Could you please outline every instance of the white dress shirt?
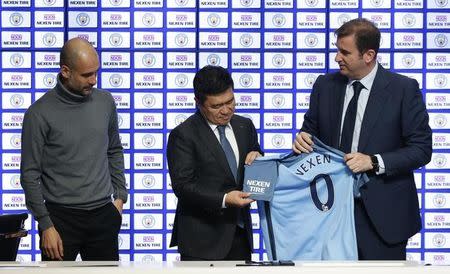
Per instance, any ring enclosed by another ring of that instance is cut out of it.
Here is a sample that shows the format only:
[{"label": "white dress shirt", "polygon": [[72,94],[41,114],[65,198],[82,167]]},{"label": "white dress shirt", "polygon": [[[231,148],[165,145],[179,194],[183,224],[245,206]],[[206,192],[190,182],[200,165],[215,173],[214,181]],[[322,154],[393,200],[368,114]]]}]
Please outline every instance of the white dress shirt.
[{"label": "white dress shirt", "polygon": [[[367,75],[358,81],[366,87],[362,89],[357,103],[357,116],[356,114],[355,124],[352,141],[351,152],[357,152],[362,123],[364,116],[365,111],[368,101],[371,89],[373,85],[378,68],[378,62],[368,75]],[[342,136],[342,130],[346,112],[348,106],[354,94],[353,83],[357,80],[350,80],[347,85],[344,100],[340,131],[340,140]],[[379,154],[376,154],[379,164],[379,170],[376,174],[381,174],[385,173],[385,167],[384,162],[382,158]]]},{"label": "white dress shirt", "polygon": [[[225,135],[229,142],[232,148],[235,155],[237,165],[239,168],[239,151],[237,143],[234,132],[230,124],[231,123],[228,123],[225,128]],[[218,129],[218,125],[213,124],[207,120],[209,125],[211,128],[216,137],[220,144],[220,137]],[[228,194],[224,194],[224,195],[222,203],[222,208],[226,208],[225,202],[226,196]]]},{"label": "white dress shirt", "polygon": [[[236,160],[237,166],[239,166],[239,151],[237,143],[234,132],[230,124],[231,123],[228,123],[225,128],[225,135],[229,142],[233,150]],[[220,138],[218,129],[218,125],[213,124],[208,121],[208,123],[215,135],[219,142],[220,144]]]}]

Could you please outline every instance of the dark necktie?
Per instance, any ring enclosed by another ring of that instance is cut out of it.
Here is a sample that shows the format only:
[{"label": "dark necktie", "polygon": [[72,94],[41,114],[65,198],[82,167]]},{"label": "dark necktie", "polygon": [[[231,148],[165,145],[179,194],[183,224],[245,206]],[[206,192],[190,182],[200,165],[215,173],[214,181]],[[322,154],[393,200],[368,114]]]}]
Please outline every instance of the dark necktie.
[{"label": "dark necktie", "polygon": [[353,84],[354,94],[347,108],[344,120],[341,136],[341,140],[339,148],[343,152],[347,153],[351,152],[352,141],[357,111],[357,105],[359,96],[362,89],[366,87],[358,81],[354,81]]},{"label": "dark necktie", "polygon": [[[225,135],[225,130],[226,126],[222,125],[218,125],[217,128],[219,132],[220,142],[222,147],[224,151],[229,165],[235,179],[236,181],[237,177],[237,164],[234,152],[231,146],[231,145]],[[244,221],[243,217],[244,215],[243,210],[245,209],[238,209],[237,221],[237,225],[242,228],[244,228]]]},{"label": "dark necktie", "polygon": [[231,145],[225,135],[225,130],[226,126],[222,125],[218,125],[217,128],[219,132],[220,142],[227,159],[229,165],[235,179],[237,178],[237,164],[236,160],[235,155],[231,146]]}]

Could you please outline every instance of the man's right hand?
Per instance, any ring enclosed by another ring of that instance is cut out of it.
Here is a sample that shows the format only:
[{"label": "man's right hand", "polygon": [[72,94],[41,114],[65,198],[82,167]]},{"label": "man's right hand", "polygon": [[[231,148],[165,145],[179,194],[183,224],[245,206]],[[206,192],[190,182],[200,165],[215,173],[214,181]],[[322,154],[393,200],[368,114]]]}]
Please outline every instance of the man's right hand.
[{"label": "man's right hand", "polygon": [[241,208],[246,206],[255,201],[254,200],[247,197],[251,196],[250,195],[250,193],[246,193],[241,191],[235,190],[228,193],[227,194],[225,199],[225,203],[226,207],[237,207]]},{"label": "man's right hand", "polygon": [[300,132],[296,137],[293,143],[293,151],[298,154],[302,153],[309,153],[313,151],[312,144],[313,146],[313,142],[311,136],[311,135],[305,132]]},{"label": "man's right hand", "polygon": [[62,240],[59,234],[55,228],[56,227],[52,226],[42,232],[42,241],[41,239],[42,245],[42,250],[46,256],[54,260],[63,260],[63,245]]}]

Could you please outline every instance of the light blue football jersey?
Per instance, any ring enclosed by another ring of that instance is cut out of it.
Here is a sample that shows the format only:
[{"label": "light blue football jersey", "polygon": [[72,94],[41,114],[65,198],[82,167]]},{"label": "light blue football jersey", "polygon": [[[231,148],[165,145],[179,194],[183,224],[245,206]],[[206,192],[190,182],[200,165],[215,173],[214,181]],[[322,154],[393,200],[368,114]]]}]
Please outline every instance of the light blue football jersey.
[{"label": "light blue football jersey", "polygon": [[351,172],[345,164],[342,152],[325,145],[318,139],[314,138],[314,152],[307,154],[303,153],[299,155],[293,154],[275,155],[259,158],[246,168],[259,176],[258,180],[269,180],[277,173],[273,196],[270,201],[258,201],[258,208],[265,246],[270,260],[358,260],[354,216],[354,196],[358,196],[358,188],[367,180],[367,176],[356,175]]}]

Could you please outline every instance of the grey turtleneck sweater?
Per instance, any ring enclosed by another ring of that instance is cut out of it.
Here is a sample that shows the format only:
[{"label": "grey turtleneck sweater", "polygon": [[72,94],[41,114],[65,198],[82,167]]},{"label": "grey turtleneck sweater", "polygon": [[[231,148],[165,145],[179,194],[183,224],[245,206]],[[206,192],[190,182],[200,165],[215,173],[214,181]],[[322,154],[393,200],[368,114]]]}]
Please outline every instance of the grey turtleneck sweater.
[{"label": "grey turtleneck sweater", "polygon": [[119,135],[117,114],[114,100],[109,92],[94,88],[90,96],[81,96],[70,92],[61,84],[59,74],[56,87],[49,91],[28,108],[25,114],[22,131],[21,184],[25,193],[27,207],[38,222],[40,229],[45,230],[53,225],[44,201],[71,208],[88,210],[100,207],[110,202],[112,198],[127,201],[127,192],[125,184],[123,150]]}]

